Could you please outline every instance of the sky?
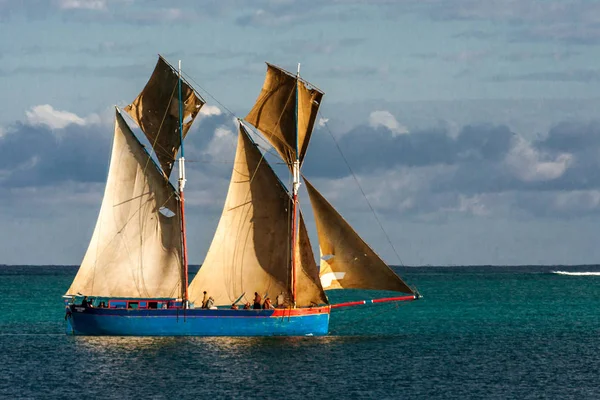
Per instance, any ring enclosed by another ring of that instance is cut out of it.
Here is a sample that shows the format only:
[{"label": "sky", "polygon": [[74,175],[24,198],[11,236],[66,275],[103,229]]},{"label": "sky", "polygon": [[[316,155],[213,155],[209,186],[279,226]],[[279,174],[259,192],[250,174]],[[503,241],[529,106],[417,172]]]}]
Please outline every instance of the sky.
[{"label": "sky", "polygon": [[[183,73],[208,102],[191,130],[185,145],[187,163],[186,213],[190,262],[202,263],[219,218],[229,182],[236,141],[235,117],[245,117],[261,90],[267,61],[293,71],[301,64],[301,76],[326,92],[302,171],[368,243],[390,264],[435,265],[596,264],[600,259],[600,73],[600,2],[583,0],[328,0],[205,0],[156,1],[126,0],[0,0],[0,264],[80,264],[91,238],[102,199],[113,134],[114,106],[124,107],[136,97],[151,74],[159,53],[173,64],[182,59]],[[301,192],[301,205],[313,238],[315,229],[306,192]]]}]

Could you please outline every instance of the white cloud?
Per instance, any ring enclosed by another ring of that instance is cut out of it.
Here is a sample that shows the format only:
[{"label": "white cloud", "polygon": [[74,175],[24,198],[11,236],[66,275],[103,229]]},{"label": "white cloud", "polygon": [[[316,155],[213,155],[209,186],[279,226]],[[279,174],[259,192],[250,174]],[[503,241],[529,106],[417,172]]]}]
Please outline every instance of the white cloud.
[{"label": "white cloud", "polygon": [[217,106],[211,105],[205,105],[201,108],[200,113],[200,115],[209,116],[217,116],[222,114],[222,111]]},{"label": "white cloud", "polygon": [[545,181],[555,179],[563,175],[573,160],[573,155],[566,153],[560,154],[553,160],[547,160],[544,154],[533,148],[529,142],[522,138],[516,137],[513,146],[505,158],[505,162],[512,172],[522,180],[528,182]]},{"label": "white cloud", "polygon": [[318,126],[320,127],[324,127],[326,125],[329,120],[328,118],[320,118],[318,122]]},{"label": "white cloud", "polygon": [[459,195],[458,206],[456,210],[462,213],[471,214],[477,216],[484,216],[489,214],[490,212],[486,206],[482,195],[478,195],[470,196]]},{"label": "white cloud", "polygon": [[409,132],[407,128],[399,123],[393,115],[388,111],[375,111],[370,114],[369,119],[369,125],[375,128],[379,126],[383,126],[387,128],[392,132],[393,136],[404,134],[408,134]]},{"label": "white cloud", "polygon": [[212,139],[202,154],[211,156],[215,160],[225,160],[231,158],[237,143],[237,138],[231,130],[225,126],[220,126],[215,131]]},{"label": "white cloud", "polygon": [[47,104],[35,106],[30,110],[26,112],[27,119],[28,123],[34,126],[45,125],[53,129],[61,129],[71,124],[83,126],[93,124],[97,124],[101,122],[101,118],[96,114],[91,114],[87,117],[83,118],[73,113],[66,111],[55,110],[51,105]]},{"label": "white cloud", "polygon": [[107,5],[106,0],[58,0],[58,7],[61,9],[76,9],[97,10],[105,10]]},{"label": "white cloud", "polygon": [[600,205],[600,191],[596,190],[579,190],[577,191],[555,193],[553,205],[555,210],[562,211],[569,211],[576,210],[580,211],[584,210],[587,211],[597,209]]}]

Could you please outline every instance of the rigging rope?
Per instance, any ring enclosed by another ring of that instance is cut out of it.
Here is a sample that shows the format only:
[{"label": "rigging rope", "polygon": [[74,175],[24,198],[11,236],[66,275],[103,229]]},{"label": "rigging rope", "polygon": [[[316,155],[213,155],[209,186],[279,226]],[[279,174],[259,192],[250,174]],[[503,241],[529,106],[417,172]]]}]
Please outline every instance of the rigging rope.
[{"label": "rigging rope", "polygon": [[[181,73],[184,75],[199,88],[204,92],[224,109],[225,109],[228,114],[237,120],[243,121],[243,118],[241,118],[228,108],[222,103],[206,89],[203,87],[190,76],[184,72]],[[279,154],[273,151],[274,148],[271,143],[266,140],[262,135],[256,133],[255,128],[250,124],[250,130],[261,140],[271,147],[268,149],[265,147],[257,145],[264,150],[264,152],[268,153],[280,159],[282,159]]]},{"label": "rigging rope", "polygon": [[343,160],[360,190],[377,222],[381,230],[384,234],[397,259],[401,266],[405,266],[404,265],[398,253],[389,236],[384,228],[371,203],[368,199],[365,192],[360,184],[360,183],[349,163],[342,151],[339,145],[327,123],[327,119],[325,119],[319,110],[319,116],[320,116],[324,126],[325,126]]}]

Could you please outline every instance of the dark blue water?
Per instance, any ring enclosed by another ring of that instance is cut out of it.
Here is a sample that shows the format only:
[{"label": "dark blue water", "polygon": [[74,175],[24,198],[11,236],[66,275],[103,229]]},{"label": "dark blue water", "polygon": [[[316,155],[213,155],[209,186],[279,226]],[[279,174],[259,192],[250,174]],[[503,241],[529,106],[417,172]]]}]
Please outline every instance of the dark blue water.
[{"label": "dark blue water", "polygon": [[[600,399],[600,347],[600,266],[570,267],[501,267],[403,268],[399,270],[403,277],[417,286],[425,297],[422,301],[400,305],[388,304],[333,311],[331,319],[331,336],[320,338],[158,338],[76,337],[64,335],[64,312],[60,297],[68,287],[76,271],[75,267],[0,266],[0,398],[198,399],[203,398],[310,399],[314,398],[439,399],[479,398],[484,399]],[[333,302],[370,297],[368,292],[341,293],[329,292]],[[595,272],[599,275],[564,275],[552,273],[557,270],[576,272]]]}]

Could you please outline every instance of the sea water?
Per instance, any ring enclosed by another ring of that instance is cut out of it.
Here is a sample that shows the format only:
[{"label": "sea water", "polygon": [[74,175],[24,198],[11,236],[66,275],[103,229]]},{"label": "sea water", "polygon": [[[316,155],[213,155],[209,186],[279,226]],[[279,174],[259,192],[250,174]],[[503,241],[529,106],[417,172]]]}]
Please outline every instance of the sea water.
[{"label": "sea water", "polygon": [[[418,302],[375,305],[333,310],[328,337],[273,338],[73,337],[64,334],[64,308],[60,299],[76,273],[76,267],[46,266],[0,266],[0,398],[33,399],[87,398],[110,399],[195,399],[207,398],[306,399],[322,398],[425,399],[600,399],[600,266],[566,267],[398,267],[398,272],[421,291],[424,298]],[[374,298],[378,293],[364,291],[333,291],[328,293],[332,302]]]}]

